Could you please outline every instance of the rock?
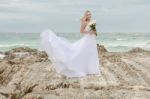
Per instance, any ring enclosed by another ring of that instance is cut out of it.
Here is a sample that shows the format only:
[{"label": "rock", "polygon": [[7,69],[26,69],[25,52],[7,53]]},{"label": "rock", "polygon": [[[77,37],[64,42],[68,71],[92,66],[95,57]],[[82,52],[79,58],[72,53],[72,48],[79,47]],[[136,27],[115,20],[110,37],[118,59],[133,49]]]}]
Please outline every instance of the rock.
[{"label": "rock", "polygon": [[19,48],[14,48],[10,50],[5,52],[5,57],[3,58],[9,60],[10,59],[14,59],[16,57],[22,57],[30,55],[31,52],[37,52],[37,49],[33,49],[28,47],[17,47]]},{"label": "rock", "polygon": [[102,52],[102,53],[104,52],[108,52],[106,48],[105,49],[104,45],[101,45],[97,44],[98,51]]},{"label": "rock", "polygon": [[10,50],[5,52],[5,55],[9,55],[16,52],[23,52],[21,53],[25,52],[23,53],[28,52],[26,53],[33,52],[37,52],[37,49],[33,49],[28,47],[16,47],[18,48],[14,48]]},{"label": "rock", "polygon": [[5,53],[0,51],[0,54],[4,54]]},{"label": "rock", "polygon": [[7,51],[3,54],[8,55],[10,54],[10,51]]},{"label": "rock", "polygon": [[8,60],[16,58],[15,57],[15,55],[11,53],[7,54],[9,53],[5,54],[5,57],[2,59]]},{"label": "rock", "polygon": [[147,51],[141,48],[137,48],[139,47],[135,48],[134,48],[128,51],[129,53],[133,53],[142,52],[147,52]]},{"label": "rock", "polygon": [[32,61],[32,63],[37,62],[48,60],[48,56],[46,52],[44,51],[37,51],[37,50],[26,47],[20,47],[18,48],[12,49],[12,50],[5,52],[5,56],[4,59],[7,60],[13,60],[15,63],[16,58],[18,62],[19,58],[21,62],[22,61],[23,61],[27,63],[31,63]]},{"label": "rock", "polygon": [[48,59],[47,54],[43,51],[44,52],[38,51],[28,52],[28,54],[19,55],[17,54],[23,52],[11,52],[8,56],[12,54],[15,57],[6,59],[0,62],[0,98],[5,99],[74,99],[125,99],[136,99],[140,98],[145,99],[149,99],[150,95],[150,74],[149,76],[150,68],[150,52],[145,53],[141,52],[140,53],[114,52],[109,52],[102,46],[103,50],[102,57],[100,61],[102,63],[100,66],[101,71],[101,75],[87,75],[86,77],[76,78],[69,78],[62,75],[56,72],[54,66]]},{"label": "rock", "polygon": [[10,51],[13,52],[36,52],[37,50],[38,49],[34,49],[27,47],[17,47],[19,48],[15,48]]}]

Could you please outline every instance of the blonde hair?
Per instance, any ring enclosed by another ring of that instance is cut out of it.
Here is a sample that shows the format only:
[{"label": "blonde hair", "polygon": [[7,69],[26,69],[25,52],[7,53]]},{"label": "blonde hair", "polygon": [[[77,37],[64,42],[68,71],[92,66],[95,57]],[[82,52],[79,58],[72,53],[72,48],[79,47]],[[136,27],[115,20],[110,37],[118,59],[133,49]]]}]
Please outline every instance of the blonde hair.
[{"label": "blonde hair", "polygon": [[82,18],[80,19],[86,21],[87,19],[86,20],[86,15],[89,11],[90,13],[90,10],[86,10]]}]

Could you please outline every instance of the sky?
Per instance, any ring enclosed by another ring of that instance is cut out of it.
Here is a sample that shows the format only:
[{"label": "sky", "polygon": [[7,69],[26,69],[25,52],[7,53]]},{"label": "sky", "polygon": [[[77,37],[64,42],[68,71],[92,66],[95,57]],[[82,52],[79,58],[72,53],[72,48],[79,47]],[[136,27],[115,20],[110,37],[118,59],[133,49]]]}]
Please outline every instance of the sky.
[{"label": "sky", "polygon": [[0,32],[29,32],[27,33],[33,32],[38,33],[46,29],[50,29],[56,32],[63,33],[74,33],[79,32],[80,28],[80,19],[83,15],[86,10],[90,10],[92,13],[92,18],[96,20],[97,24],[97,31],[100,32],[146,32],[150,33],[150,0],[0,0]]}]

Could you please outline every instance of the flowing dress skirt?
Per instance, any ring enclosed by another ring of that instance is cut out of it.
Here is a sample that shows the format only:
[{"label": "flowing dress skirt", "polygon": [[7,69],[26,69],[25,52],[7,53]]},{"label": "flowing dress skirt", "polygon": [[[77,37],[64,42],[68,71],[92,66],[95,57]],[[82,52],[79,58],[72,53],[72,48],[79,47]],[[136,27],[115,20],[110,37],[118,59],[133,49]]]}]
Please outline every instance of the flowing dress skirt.
[{"label": "flowing dress skirt", "polygon": [[67,39],[63,37],[56,35],[56,33],[49,29],[47,30],[46,30],[40,34],[40,49],[48,54],[48,58],[52,61],[52,63],[55,67],[57,73],[59,73],[68,77],[80,77],[85,76],[88,74],[96,74],[100,75],[100,65],[98,55],[97,47],[96,42],[95,35],[88,34],[84,34],[80,39],[75,42],[71,42]]}]

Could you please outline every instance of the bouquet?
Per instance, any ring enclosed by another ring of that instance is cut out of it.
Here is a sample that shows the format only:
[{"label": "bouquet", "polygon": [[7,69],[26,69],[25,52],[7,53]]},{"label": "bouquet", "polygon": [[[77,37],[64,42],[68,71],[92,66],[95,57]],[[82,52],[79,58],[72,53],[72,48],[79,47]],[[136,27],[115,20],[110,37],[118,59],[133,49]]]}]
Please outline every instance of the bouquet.
[{"label": "bouquet", "polygon": [[[95,31],[96,33],[96,20],[92,20],[91,24],[89,25],[90,29],[90,31]],[[97,37],[97,32],[96,35]]]},{"label": "bouquet", "polygon": [[90,25],[90,31],[96,31],[96,20],[93,20]]}]

